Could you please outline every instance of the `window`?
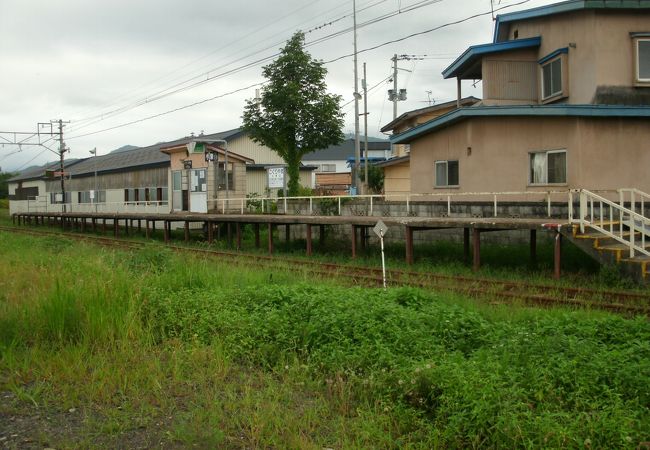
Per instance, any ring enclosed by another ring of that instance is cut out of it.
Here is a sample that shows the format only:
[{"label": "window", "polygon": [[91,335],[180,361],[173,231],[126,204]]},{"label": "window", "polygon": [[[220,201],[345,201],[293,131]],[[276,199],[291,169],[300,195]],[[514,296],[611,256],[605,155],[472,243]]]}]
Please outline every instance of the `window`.
[{"label": "window", "polygon": [[[226,185],[225,162],[219,162],[217,172],[217,184],[218,190],[226,190]],[[228,163],[228,190],[234,190],[234,175],[233,170],[234,168],[232,163]]]},{"label": "window", "polygon": [[124,192],[124,201],[127,202],[131,202],[138,201],[137,195],[138,191],[137,189],[125,189]]},{"label": "window", "polygon": [[39,187],[18,187],[15,189],[15,193],[11,199],[12,200],[28,200],[33,199],[39,195]]},{"label": "window", "polygon": [[554,150],[556,151],[535,152],[530,154],[530,184],[563,184],[567,182],[566,157],[566,150]]},{"label": "window", "polygon": [[459,186],[459,162],[456,160],[451,160],[449,161],[435,161],[435,186],[439,187]]},{"label": "window", "polygon": [[642,82],[650,82],[650,38],[646,38],[642,39],[636,39],[636,60],[637,64],[636,77],[637,81]]},{"label": "window", "polygon": [[106,203],[106,191],[93,191],[94,199],[91,195],[91,191],[79,191],[77,195],[78,203]]},{"label": "window", "polygon": [[[50,195],[50,203],[53,204],[59,204],[64,203],[62,194],[59,192],[51,192]],[[66,193],[65,191],[65,203],[71,203],[71,194],[68,190]]]},{"label": "window", "polygon": [[562,58],[558,58],[542,66],[542,98],[543,100],[562,94],[563,90],[562,81]]},{"label": "window", "polygon": [[321,164],[319,167],[319,172],[336,172],[336,165],[334,164]]},{"label": "window", "polygon": [[182,179],[182,175],[181,171],[175,171],[172,173],[173,179],[173,190],[178,191],[182,190],[181,189]]}]

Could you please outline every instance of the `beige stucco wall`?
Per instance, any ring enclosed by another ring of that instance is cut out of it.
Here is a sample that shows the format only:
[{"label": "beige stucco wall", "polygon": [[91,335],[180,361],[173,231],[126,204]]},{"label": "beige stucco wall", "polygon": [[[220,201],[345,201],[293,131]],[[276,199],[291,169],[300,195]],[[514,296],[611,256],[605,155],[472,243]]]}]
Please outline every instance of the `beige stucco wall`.
[{"label": "beige stucco wall", "polygon": [[[394,135],[404,132],[410,129],[427,122],[435,118],[448,113],[457,107],[454,105],[449,107],[418,115],[402,122],[397,125],[393,130]],[[409,151],[408,145],[393,144],[391,148],[391,157],[400,157],[408,155]]]},{"label": "beige stucco wall", "polygon": [[634,59],[633,42],[629,32],[650,32],[650,12],[638,10],[634,11],[608,11],[589,10],[543,17],[536,19],[511,23],[509,39],[514,39],[514,32],[518,29],[519,39],[542,36],[538,57],[541,58],[560,48],[568,47],[569,96],[566,102],[576,104],[586,104],[592,102],[597,86],[632,86],[634,82]]},{"label": "beige stucco wall", "polygon": [[410,193],[411,189],[410,176],[410,166],[409,161],[384,167],[384,193],[387,195],[392,195]]},{"label": "beige stucco wall", "polygon": [[[650,177],[647,172],[650,165],[650,127],[647,120],[636,119],[556,118],[522,118],[476,118],[464,121],[411,142],[411,192],[416,193],[537,191],[583,188],[596,190],[634,187],[650,193]],[[567,149],[567,185],[529,186],[529,152],[558,149]],[[438,160],[459,160],[459,188],[434,189],[434,163]]]}]

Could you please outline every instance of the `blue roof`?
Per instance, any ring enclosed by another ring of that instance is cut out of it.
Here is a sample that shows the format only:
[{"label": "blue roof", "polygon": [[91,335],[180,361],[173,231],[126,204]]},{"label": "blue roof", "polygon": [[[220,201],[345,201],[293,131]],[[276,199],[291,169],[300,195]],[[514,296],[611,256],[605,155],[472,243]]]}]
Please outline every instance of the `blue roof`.
[{"label": "blue roof", "polygon": [[540,46],[541,42],[541,37],[532,37],[534,38],[521,39],[497,43],[493,43],[471,46],[446,69],[442,73],[444,78],[448,78],[461,76],[477,62],[483,55],[526,48],[535,48]]},{"label": "blue roof", "polygon": [[650,0],[570,0],[563,2],[539,7],[500,15],[496,17],[494,36],[495,43],[506,39],[508,34],[508,27],[506,25],[510,22],[530,19],[585,9],[650,9]]},{"label": "blue roof", "polygon": [[[386,158],[384,157],[369,157],[367,158],[369,163],[381,162],[386,160]],[[346,165],[351,168],[355,163],[355,157],[348,157],[346,161]],[[360,159],[360,165],[363,166],[365,162],[365,156],[361,156]]]},{"label": "blue roof", "polygon": [[635,118],[650,118],[650,106],[638,106],[634,107],[626,106],[596,105],[531,105],[467,107],[457,109],[398,135],[391,136],[391,144],[398,144],[407,143],[420,136],[471,117],[572,117]]}]

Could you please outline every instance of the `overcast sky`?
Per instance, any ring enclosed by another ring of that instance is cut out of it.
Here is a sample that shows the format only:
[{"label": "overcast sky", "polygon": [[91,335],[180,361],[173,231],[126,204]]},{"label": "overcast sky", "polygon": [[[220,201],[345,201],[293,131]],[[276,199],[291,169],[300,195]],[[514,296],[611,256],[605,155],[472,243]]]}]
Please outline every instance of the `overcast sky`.
[{"label": "overcast sky", "polygon": [[[353,53],[352,14],[352,0],[252,0],[236,2],[220,0],[125,0],[99,1],[77,0],[0,0],[0,131],[35,131],[37,123],[60,119],[72,122],[65,128],[66,143],[72,151],[68,157],[86,157],[95,146],[100,156],[126,144],[144,146],[200,132],[211,133],[239,127],[245,99],[255,96],[254,84],[262,82],[260,59],[271,58],[297,29],[307,32],[308,51],[316,58],[328,61]],[[368,88],[378,85],[368,95],[369,135],[380,136],[379,128],[392,120],[392,104],[387,101],[387,79],[392,73],[390,57],[394,54],[418,55],[419,59],[399,61],[398,88],[408,89],[408,100],[398,103],[398,114],[427,105],[430,100],[438,103],[456,99],[455,80],[443,80],[440,72],[469,46],[492,41],[493,27],[489,0],[357,0],[359,78],[362,78],[362,63],[367,62]],[[0,167],[6,171],[44,163],[56,157],[40,147],[0,146]],[[344,105],[353,99],[354,84],[352,56],[326,64],[328,89],[342,96]],[[494,0],[494,8],[504,8],[501,14],[555,2],[547,0],[531,0],[516,6],[521,0]],[[486,12],[480,17],[368,51],[364,49]],[[354,104],[345,105],[346,117],[345,132],[354,132]],[[463,94],[481,97],[481,85],[463,85]],[[197,106],[185,107],[206,100]]]}]

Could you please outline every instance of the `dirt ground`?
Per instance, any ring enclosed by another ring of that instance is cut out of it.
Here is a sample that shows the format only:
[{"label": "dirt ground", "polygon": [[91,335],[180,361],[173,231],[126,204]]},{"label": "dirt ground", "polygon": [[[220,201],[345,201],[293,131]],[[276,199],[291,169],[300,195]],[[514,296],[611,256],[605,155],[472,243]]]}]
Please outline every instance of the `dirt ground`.
[{"label": "dirt ground", "polygon": [[0,449],[52,449],[93,448],[128,449],[150,449],[155,448],[174,449],[182,446],[169,440],[165,433],[166,424],[160,422],[148,427],[138,427],[125,433],[107,434],[91,431],[96,428],[97,417],[74,408],[62,411],[51,408],[38,407],[30,402],[19,399],[10,391],[0,392]]}]

